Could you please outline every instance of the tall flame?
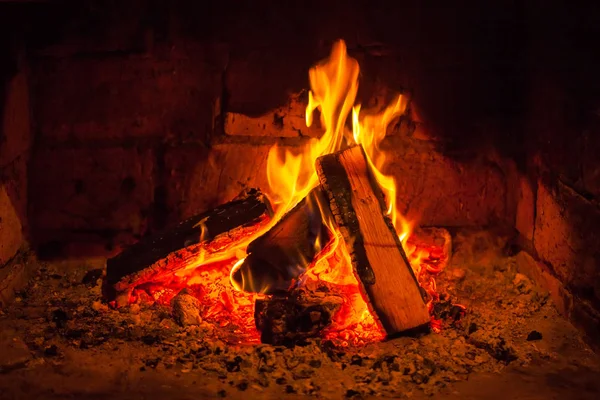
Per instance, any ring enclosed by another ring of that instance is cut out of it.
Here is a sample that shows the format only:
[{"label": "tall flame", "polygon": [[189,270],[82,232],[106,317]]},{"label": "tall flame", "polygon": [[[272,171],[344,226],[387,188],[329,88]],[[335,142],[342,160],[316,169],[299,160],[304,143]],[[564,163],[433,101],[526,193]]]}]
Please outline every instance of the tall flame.
[{"label": "tall flame", "polygon": [[[306,125],[311,127],[315,110],[320,111],[320,121],[325,133],[318,139],[312,139],[296,153],[288,150],[282,151],[277,145],[270,149],[267,162],[267,173],[271,196],[277,210],[274,220],[277,220],[310,192],[319,183],[315,168],[315,162],[318,157],[341,150],[345,137],[348,143],[362,144],[372,170],[385,195],[387,203],[387,212],[400,236],[401,241],[405,244],[413,225],[396,210],[396,185],[393,177],[385,175],[381,172],[387,160],[385,153],[380,149],[380,145],[386,134],[387,127],[392,120],[405,112],[407,105],[406,97],[399,95],[383,112],[360,115],[361,105],[354,106],[356,98],[360,68],[357,60],[348,56],[345,42],[341,40],[334,43],[330,57],[314,66],[309,71],[310,90],[306,112]],[[352,131],[347,130],[346,123],[349,113],[352,112]]]},{"label": "tall flame", "polygon": [[355,143],[362,145],[365,151],[368,162],[375,177],[384,193],[387,204],[387,213],[390,217],[403,245],[405,245],[414,225],[398,212],[396,204],[396,184],[395,179],[391,176],[385,175],[381,172],[385,165],[388,158],[385,152],[380,149],[380,144],[385,137],[387,128],[391,121],[405,112],[407,105],[407,99],[402,95],[398,95],[394,101],[380,113],[372,114],[365,113],[361,118],[360,113],[361,105],[354,106],[352,111],[353,131],[353,136]]},{"label": "tall flame", "polygon": [[272,200],[276,209],[275,220],[289,210],[308,194],[318,183],[318,179],[315,169],[315,162],[318,157],[340,150],[342,145],[342,141],[346,132],[345,123],[354,103],[358,87],[359,64],[356,60],[347,56],[346,45],[342,40],[334,44],[330,58],[318,64],[310,69],[309,74],[311,89],[306,114],[306,126],[312,126],[314,111],[318,109],[321,114],[321,126],[326,130],[320,139],[312,139],[296,154],[286,149],[283,153],[277,145],[270,149],[267,161],[267,174]]}]

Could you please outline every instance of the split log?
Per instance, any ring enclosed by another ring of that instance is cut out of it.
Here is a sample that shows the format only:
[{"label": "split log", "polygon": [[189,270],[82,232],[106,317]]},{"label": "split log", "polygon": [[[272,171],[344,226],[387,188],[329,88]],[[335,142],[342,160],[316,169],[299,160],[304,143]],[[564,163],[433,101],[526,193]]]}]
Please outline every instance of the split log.
[{"label": "split log", "polygon": [[341,296],[325,292],[313,292],[300,289],[295,289],[285,297],[275,297],[256,300],[255,311],[255,321],[257,329],[261,332],[261,342],[274,345],[294,345],[307,339],[320,337],[323,330],[331,324],[333,315],[338,311],[344,302]]},{"label": "split log", "polygon": [[267,223],[273,214],[269,201],[259,190],[251,189],[241,194],[235,199],[210,211],[191,217],[169,230],[148,236],[107,261],[107,269],[103,292],[109,301],[116,300],[118,306],[126,304],[134,287],[157,280],[164,276],[172,277],[175,272],[189,267],[198,262],[201,252],[210,260],[210,255],[224,251],[255,232]]},{"label": "split log", "polygon": [[323,223],[324,217],[320,211],[323,204],[328,211],[328,203],[321,189],[318,187],[313,190],[291,210],[287,213],[267,232],[249,244],[247,251],[248,255],[242,264],[232,275],[234,282],[245,291],[271,294],[288,291],[292,281],[300,275],[312,261],[319,249],[328,242],[330,237],[328,229]]},{"label": "split log", "polygon": [[385,214],[386,207],[382,192],[370,170],[362,146],[354,146],[343,151],[323,156],[316,160],[316,168],[323,190],[327,193],[331,210],[341,232],[350,255],[353,268],[372,309],[389,336],[426,327],[429,321],[429,314],[418,283],[390,219]]}]

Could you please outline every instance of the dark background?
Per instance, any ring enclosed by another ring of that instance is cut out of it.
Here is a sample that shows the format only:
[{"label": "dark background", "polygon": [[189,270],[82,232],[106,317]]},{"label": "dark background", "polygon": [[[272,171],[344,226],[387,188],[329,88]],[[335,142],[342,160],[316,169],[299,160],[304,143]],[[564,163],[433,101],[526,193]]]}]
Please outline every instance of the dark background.
[{"label": "dark background", "polygon": [[[326,56],[332,39],[345,38],[351,50],[377,42],[384,43],[392,51],[402,69],[396,72],[413,92],[422,117],[435,127],[435,134],[447,139],[451,150],[471,148],[490,143],[523,163],[523,146],[547,146],[570,150],[579,137],[539,131],[534,135],[523,132],[528,129],[526,118],[535,110],[531,97],[539,80],[550,83],[560,90],[564,99],[560,112],[564,113],[562,122],[580,133],[584,130],[599,97],[599,6],[594,2],[580,2],[575,6],[566,1],[497,1],[493,2],[463,1],[449,3],[435,2],[309,1],[295,2],[253,1],[87,1],[16,1],[0,2],[1,52],[4,58],[0,72],[5,77],[14,70],[14,49],[17,42],[25,42],[29,49],[41,48],[74,35],[99,39],[124,19],[151,29],[154,42],[168,41],[172,32],[202,40],[225,42],[231,45],[231,57],[246,57],[255,49],[267,49],[263,73],[271,77],[285,76],[288,87],[307,87],[306,70],[315,60]],[[255,98],[233,99],[231,107],[257,113],[279,104],[285,95],[282,85],[269,85],[257,80],[253,91]],[[477,126],[494,126],[483,134]]]}]

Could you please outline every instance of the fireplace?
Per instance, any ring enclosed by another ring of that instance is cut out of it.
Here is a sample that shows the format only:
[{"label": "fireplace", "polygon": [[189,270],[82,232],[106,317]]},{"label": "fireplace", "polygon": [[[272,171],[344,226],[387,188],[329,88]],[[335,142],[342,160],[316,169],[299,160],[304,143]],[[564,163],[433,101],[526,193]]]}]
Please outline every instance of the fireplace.
[{"label": "fireplace", "polygon": [[600,9],[567,10],[567,6],[503,4],[428,7],[418,4],[387,5],[251,2],[132,1],[120,5],[120,1],[1,1],[0,74],[2,128],[0,139],[0,324],[1,330],[0,387],[17,397],[63,396],[288,397],[452,396],[490,397],[496,390],[508,391],[512,397],[551,394],[596,396],[600,313],[598,250],[599,148],[597,55],[592,51]]}]

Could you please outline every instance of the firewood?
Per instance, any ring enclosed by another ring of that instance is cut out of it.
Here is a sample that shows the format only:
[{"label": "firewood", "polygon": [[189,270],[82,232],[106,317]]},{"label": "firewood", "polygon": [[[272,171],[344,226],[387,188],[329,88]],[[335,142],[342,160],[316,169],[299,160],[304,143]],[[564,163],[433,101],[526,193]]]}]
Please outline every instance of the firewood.
[{"label": "firewood", "polygon": [[292,281],[299,276],[312,261],[318,250],[318,242],[322,246],[329,241],[329,233],[323,222],[319,204],[325,205],[328,210],[327,200],[318,186],[313,190],[291,210],[287,213],[267,232],[249,244],[247,251],[248,256],[240,267],[232,275],[234,282],[246,291],[270,294],[287,291]]},{"label": "firewood", "polygon": [[419,286],[391,221],[385,213],[386,207],[382,192],[369,168],[362,146],[354,146],[343,151],[323,156],[316,160],[316,169],[323,189],[328,195],[330,207],[350,255],[353,268],[372,309],[389,336],[426,327],[429,321],[428,311]]},{"label": "firewood", "polygon": [[333,315],[342,305],[344,301],[342,297],[333,293],[308,291],[302,288],[298,288],[293,290],[284,297],[274,297],[256,300],[255,311],[255,321],[257,329],[261,332],[261,342],[274,345],[293,345],[311,338],[320,337],[323,330],[331,324]]},{"label": "firewood", "polygon": [[148,236],[126,249],[116,256],[107,260],[107,270],[104,285],[104,292],[109,301],[116,300],[118,306],[126,304],[134,287],[159,279],[163,276],[172,276],[177,271],[189,267],[198,262],[201,252],[205,255],[226,251],[230,247],[251,234],[268,222],[272,215],[272,210],[269,201],[259,190],[251,189],[241,194],[235,199],[210,211],[191,217],[169,230]]}]

